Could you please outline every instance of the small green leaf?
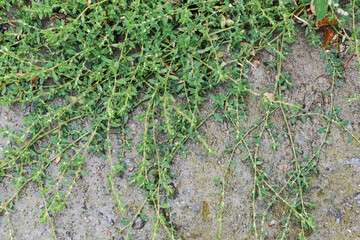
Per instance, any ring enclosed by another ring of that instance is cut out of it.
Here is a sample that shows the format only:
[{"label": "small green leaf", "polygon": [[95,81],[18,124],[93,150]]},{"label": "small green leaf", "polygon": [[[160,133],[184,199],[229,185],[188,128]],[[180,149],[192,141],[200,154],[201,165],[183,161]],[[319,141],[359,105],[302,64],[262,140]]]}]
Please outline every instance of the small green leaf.
[{"label": "small green leaf", "polygon": [[223,122],[223,119],[222,118],[219,114],[215,113],[214,112],[214,116],[217,121],[222,122]]},{"label": "small green leaf", "polygon": [[180,149],[182,157],[185,158],[186,158],[187,154],[187,151],[184,145],[180,145],[180,148],[182,149]]},{"label": "small green leaf", "polygon": [[317,130],[319,131],[318,132],[322,133],[325,132],[326,129],[325,128],[321,128]]},{"label": "small green leaf", "polygon": [[56,81],[59,80],[59,76],[54,72],[52,72],[52,76]]},{"label": "small green leaf", "polygon": [[129,222],[125,220],[121,219],[120,218],[120,222],[126,225],[130,223]]},{"label": "small green leaf", "polygon": [[87,176],[86,172],[82,170],[80,171],[83,176]]},{"label": "small green leaf", "polygon": [[301,119],[304,124],[306,121],[306,120],[305,116],[301,116]]},{"label": "small green leaf", "polygon": [[141,219],[145,221],[146,222],[149,220],[147,218],[144,214],[140,213],[139,215]]},{"label": "small green leaf", "polygon": [[217,55],[218,58],[220,58],[224,56],[226,54],[223,52],[218,52]]},{"label": "small green leaf", "polygon": [[71,55],[75,55],[76,53],[77,52],[71,49],[69,49],[65,51],[67,52],[67,53]]},{"label": "small green leaf", "polygon": [[259,137],[261,135],[258,133],[254,133],[252,136],[255,138]]},{"label": "small green leaf", "polygon": [[338,86],[342,86],[344,84],[340,82],[335,82],[335,85]]},{"label": "small green leaf", "polygon": [[163,204],[159,206],[161,207],[159,208],[162,208],[166,209],[170,208],[170,204]]}]

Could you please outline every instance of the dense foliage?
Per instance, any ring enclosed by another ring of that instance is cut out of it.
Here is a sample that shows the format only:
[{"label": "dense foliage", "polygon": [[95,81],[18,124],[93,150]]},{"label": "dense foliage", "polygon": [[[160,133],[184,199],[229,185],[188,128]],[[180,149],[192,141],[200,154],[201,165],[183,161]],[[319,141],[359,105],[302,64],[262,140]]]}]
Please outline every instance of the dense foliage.
[{"label": "dense foliage", "polygon": [[[247,94],[258,96],[246,82],[248,69],[256,53],[264,48],[275,56],[268,66],[278,70],[277,81],[273,86],[275,101],[264,98],[265,120],[275,111],[298,111],[301,106],[285,103],[281,100],[283,91],[292,86],[289,74],[281,72],[281,62],[285,60],[297,30],[293,13],[310,2],[289,0],[281,1],[222,1],[216,0],[164,1],[76,0],[10,1],[0,0],[0,7],[4,9],[0,23],[7,24],[5,33],[0,33],[0,79],[1,103],[10,106],[15,103],[30,109],[22,130],[8,128],[3,131],[12,143],[4,149],[4,158],[0,163],[0,181],[12,179],[20,191],[31,181],[38,183],[46,200],[46,207],[41,212],[41,222],[52,221],[51,212],[62,210],[78,178],[86,174],[83,170],[88,149],[109,160],[112,173],[108,176],[109,186],[120,211],[125,211],[121,198],[114,186],[114,177],[128,167],[123,160],[126,150],[131,147],[131,139],[125,137],[130,130],[126,125],[135,108],[142,104],[147,113],[137,116],[144,124],[143,141],[137,148],[142,158],[132,180],[139,187],[145,189],[147,199],[157,210],[155,234],[161,225],[165,228],[169,238],[176,239],[177,235],[171,220],[171,207],[167,200],[172,197],[173,187],[168,180],[177,176],[171,172],[171,164],[175,155],[180,153],[186,156],[185,142],[189,139],[200,141],[208,153],[213,154],[212,150],[198,128],[213,115],[220,122],[226,120],[233,124],[236,146],[230,147],[230,152],[242,144],[246,152],[248,145],[242,142],[249,132],[236,123],[247,117],[247,107],[244,100]],[[287,184],[289,193],[279,192],[266,182],[267,170],[261,168],[261,158],[255,155],[255,160],[249,151],[247,157],[254,174],[254,189],[251,200],[254,213],[253,228],[258,239],[262,237],[263,229],[256,228],[259,220],[268,218],[256,213],[255,201],[264,197],[270,202],[281,199],[289,206],[289,216],[295,216],[300,222],[299,236],[304,237],[306,228],[315,229],[314,219],[306,210],[314,204],[301,196],[308,188],[310,178],[306,177],[310,170],[316,172],[316,161],[311,161],[305,166],[298,165],[294,151],[295,170],[289,176]],[[200,115],[201,106],[208,100],[208,96],[219,84],[226,89],[226,94],[220,93],[213,97],[214,107],[209,115]],[[311,27],[306,25],[309,40],[316,44],[322,45],[314,31],[314,18],[310,18]],[[118,134],[121,150],[114,156],[110,135],[114,132]],[[55,162],[59,164],[59,175],[54,179],[48,175],[46,169]],[[5,199],[0,206],[0,211],[9,211],[16,194],[10,199]],[[227,167],[223,177],[215,180],[222,186],[221,195],[224,202]],[[354,3],[349,3],[344,10],[357,12],[359,7]],[[221,238],[221,226],[222,210],[219,210],[219,238]],[[256,126],[265,131],[264,120],[260,120]],[[281,236],[285,236],[289,230],[287,226]],[[274,137],[273,151],[278,148]],[[7,21],[13,13],[16,20]],[[261,133],[256,137],[260,144]],[[133,223],[126,223],[124,229]],[[330,60],[335,56],[327,55]]]}]

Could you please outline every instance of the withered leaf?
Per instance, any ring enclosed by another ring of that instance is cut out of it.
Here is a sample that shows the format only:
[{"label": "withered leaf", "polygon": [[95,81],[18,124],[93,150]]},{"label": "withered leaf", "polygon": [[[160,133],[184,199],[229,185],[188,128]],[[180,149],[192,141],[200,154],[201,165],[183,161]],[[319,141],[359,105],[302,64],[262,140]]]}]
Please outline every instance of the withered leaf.
[{"label": "withered leaf", "polygon": [[325,30],[324,28],[324,33],[325,39],[323,43],[323,47],[327,46],[330,43],[334,36],[334,30],[331,28],[326,28]]},{"label": "withered leaf", "polygon": [[255,68],[257,68],[260,64],[261,62],[258,60],[253,60],[253,62],[252,63]]},{"label": "withered leaf", "polygon": [[68,96],[73,100],[71,101],[77,101],[77,103],[82,104],[80,105],[84,104],[84,101],[79,99],[77,99],[77,97],[72,96]]},{"label": "withered leaf", "polygon": [[309,10],[313,13],[312,14],[316,16],[314,4],[313,6],[313,1],[315,0],[312,0],[309,8],[311,9]]},{"label": "withered leaf", "polygon": [[273,101],[274,94],[272,93],[266,92],[262,95],[264,96],[271,101]]},{"label": "withered leaf", "polygon": [[54,162],[56,163],[54,164],[58,164],[61,160],[61,157],[59,155]]},{"label": "withered leaf", "polygon": [[30,82],[34,85],[36,80],[39,80],[39,77],[34,77],[30,79]]},{"label": "withered leaf", "polygon": [[218,58],[220,58],[224,56],[226,54],[223,52],[218,52],[217,55]]},{"label": "withered leaf", "polygon": [[337,19],[336,18],[330,21],[329,20],[327,15],[326,17],[320,20],[316,23],[317,27],[328,26],[335,24],[337,21]]}]

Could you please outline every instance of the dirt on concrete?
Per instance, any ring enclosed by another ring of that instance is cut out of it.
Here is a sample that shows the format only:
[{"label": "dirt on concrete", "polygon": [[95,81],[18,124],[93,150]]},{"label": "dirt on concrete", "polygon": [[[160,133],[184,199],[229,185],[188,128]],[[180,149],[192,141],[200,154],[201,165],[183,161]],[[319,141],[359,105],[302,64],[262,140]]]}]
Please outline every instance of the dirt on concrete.
[{"label": "dirt on concrete", "polygon": [[[106,177],[110,172],[109,162],[105,159],[89,153],[83,169],[88,175],[81,178],[66,204],[66,208],[53,216],[57,239],[123,239],[121,235],[111,236],[123,227],[121,219],[130,220],[137,216],[137,211],[145,201],[144,190],[128,185],[128,180],[136,171],[141,158],[134,147],[141,142],[142,123],[136,119],[136,114],[143,114],[143,109],[138,106],[127,125],[131,130],[127,135],[132,138],[133,148],[126,153],[127,164],[135,168],[133,172],[126,171],[114,180],[126,207],[125,213],[120,213],[115,204],[110,190],[107,186],[108,181]],[[173,221],[180,239],[215,239],[218,227],[217,220],[220,200],[217,194],[222,188],[215,184],[214,178],[222,176],[229,157],[224,151],[226,145],[234,143],[231,125],[225,121],[221,123],[211,118],[199,129],[215,152],[214,156],[208,154],[199,142],[190,141],[186,142],[187,158],[182,157],[180,153],[172,162],[172,169],[179,177],[172,180],[176,193],[171,201],[171,210],[176,216]],[[311,188],[305,197],[314,201],[317,205],[310,212],[316,219],[317,230],[306,237],[311,240],[322,239],[360,239],[360,147],[353,141],[349,143],[349,135],[337,126],[332,124],[329,138],[334,144],[323,146],[317,166],[318,174],[312,176]],[[291,75],[294,86],[289,90],[284,91],[284,101],[296,104],[301,104],[306,111],[313,111],[317,108],[324,114],[329,108],[328,90],[330,86],[327,77],[318,77],[327,72],[326,60],[320,59],[321,49],[316,49],[310,46],[300,31],[287,59],[283,64],[283,71]],[[222,239],[255,239],[254,235],[249,231],[252,221],[252,210],[249,202],[253,184],[252,171],[243,160],[244,154],[239,150],[235,155],[236,167],[232,168],[228,176],[228,187],[225,193],[226,206],[223,217]],[[39,224],[40,211],[44,208],[44,201],[36,184],[30,182],[14,202],[13,212],[0,214],[0,239],[10,239],[7,221],[10,221],[13,239],[50,239],[52,228],[49,223]],[[271,142],[266,132],[258,152],[264,159],[264,168],[270,169],[269,178],[272,183],[283,182],[292,163],[292,154],[288,138],[280,132],[286,130],[280,110],[272,115],[270,121],[277,126],[275,130],[282,140],[277,151],[269,151]],[[334,103],[341,108],[340,119],[350,121],[346,128],[356,136],[360,136],[360,101],[348,103],[344,99],[353,93],[360,93],[359,72],[357,58],[353,58],[346,69],[342,87],[335,87],[334,96]],[[323,133],[318,132],[319,128],[326,126],[326,121],[320,118],[307,117],[305,124],[299,120],[290,126],[296,147],[302,151],[304,158],[312,156],[315,148],[320,144]],[[276,73],[263,66],[272,56],[264,50],[255,57],[262,63],[256,68],[252,68],[248,80],[255,92],[269,91],[268,85],[275,82]],[[152,239],[154,208],[146,202],[142,212],[148,220],[130,228],[130,235],[139,240]],[[282,230],[281,221],[285,217],[286,207],[279,202],[270,209],[270,221],[265,223],[265,227],[268,231],[267,239],[278,239],[278,235]],[[6,107],[0,106],[0,128],[10,127],[21,128],[22,118],[27,112],[19,106]],[[250,95],[245,102],[250,110],[248,120],[240,123],[247,129],[264,115],[263,102]],[[8,199],[16,190],[10,180],[1,182],[0,199]],[[201,108],[204,113],[210,113],[212,102],[210,101]],[[293,225],[288,239],[296,239],[296,224]],[[0,139],[0,147],[11,144],[5,139]],[[114,145],[119,140],[113,135]],[[56,168],[47,170],[56,173]]]}]

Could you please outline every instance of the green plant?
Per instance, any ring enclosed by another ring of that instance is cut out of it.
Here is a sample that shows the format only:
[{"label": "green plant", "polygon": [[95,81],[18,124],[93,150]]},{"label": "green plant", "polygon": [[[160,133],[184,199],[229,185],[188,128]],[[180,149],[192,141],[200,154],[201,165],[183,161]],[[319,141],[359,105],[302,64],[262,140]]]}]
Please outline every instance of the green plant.
[{"label": "green plant", "polygon": [[[309,210],[315,205],[304,197],[309,188],[312,173],[317,174],[316,166],[320,152],[327,139],[331,124],[345,125],[336,115],[338,110],[333,104],[333,91],[342,72],[336,53],[324,52],[324,56],[329,62],[329,75],[331,79],[331,107],[328,113],[301,113],[299,105],[282,101],[285,91],[292,87],[291,73],[282,72],[282,64],[285,60],[298,30],[293,17],[293,8],[308,5],[310,1],[299,1],[298,6],[292,1],[250,1],[246,2],[213,0],[207,1],[119,1],[115,0],[89,1],[66,0],[29,1],[27,5],[20,0],[9,1],[0,1],[0,7],[9,11],[13,4],[22,4],[14,12],[17,20],[10,21],[16,26],[0,36],[1,45],[0,52],[1,103],[8,106],[19,102],[23,107],[30,106],[32,110],[24,120],[24,128],[20,130],[7,128],[2,131],[12,144],[4,148],[4,157],[0,162],[0,181],[12,179],[18,190],[11,198],[2,200],[0,208],[10,219],[12,206],[19,193],[30,182],[37,183],[45,205],[40,214],[40,222],[49,222],[53,229],[52,237],[57,238],[52,213],[62,210],[79,178],[86,175],[83,169],[88,151],[98,154],[108,161],[111,171],[107,179],[119,213],[125,211],[121,196],[115,186],[116,177],[128,167],[124,161],[126,151],[133,146],[127,134],[131,130],[126,126],[136,107],[143,106],[146,113],[137,116],[144,126],[141,145],[136,146],[141,158],[138,163],[138,169],[128,182],[146,191],[144,202],[132,219],[124,220],[120,231],[127,240],[131,238],[131,227],[139,215],[146,222],[150,217],[154,222],[152,238],[180,239],[172,222],[173,216],[170,203],[174,190],[169,180],[178,177],[171,170],[172,161],[179,152],[186,158],[185,142],[192,139],[200,142],[208,154],[215,153],[199,128],[213,116],[218,122],[228,121],[233,125],[235,145],[227,147],[230,157],[222,176],[215,180],[220,186],[220,203],[218,215],[218,239],[222,239],[222,221],[224,214],[228,171],[237,164],[233,158],[235,150],[239,148],[245,155],[244,160],[253,171],[253,190],[249,200],[253,212],[251,229],[257,239],[263,239],[266,230],[263,225],[269,218],[269,209],[279,201],[288,208],[288,217],[284,218],[284,228],[278,238],[285,239],[289,231],[290,221],[298,221],[298,237],[305,240],[306,230],[316,230],[314,219]],[[269,133],[272,142],[271,149],[276,151],[282,138],[288,138],[291,143],[293,166],[284,185],[269,184],[268,170],[263,167],[265,157],[257,152],[265,133]],[[305,116],[319,116],[326,120],[326,126],[320,130],[324,137],[311,158],[300,161],[297,154],[302,151],[295,147],[289,121],[305,120]],[[276,82],[272,86],[273,99],[266,98],[263,93],[256,93],[246,80],[250,64],[257,51],[268,50],[276,59],[268,64],[277,71]],[[248,95],[262,100],[265,114],[249,130],[238,124],[248,118],[248,107],[245,100]],[[203,116],[200,109],[207,99],[206,95],[220,85],[226,84],[226,92],[211,97],[214,103],[213,108],[208,115]],[[284,133],[271,132],[277,127],[268,120],[277,112],[281,112],[285,126]],[[312,26],[307,25],[308,39],[317,46],[322,45]],[[60,173],[54,178],[48,174],[47,170],[51,164],[58,164]],[[142,208],[149,202],[157,215],[145,216],[142,212]],[[118,137],[120,150],[114,155],[114,147],[110,137],[114,131]],[[346,5],[348,13],[352,10],[354,18],[358,18],[358,7],[353,1]],[[353,24],[353,34],[349,38],[353,44],[358,40],[358,28]],[[262,212],[258,212],[257,203],[265,201],[268,207]],[[166,231],[166,236],[158,236],[160,227]],[[352,44],[351,49],[359,53],[358,45]],[[89,126],[85,127],[81,120],[89,121]],[[12,232],[9,220],[9,235],[12,239]],[[226,57],[228,52],[233,53],[230,58]],[[350,135],[359,143],[358,137]],[[6,14],[1,21],[6,22]],[[54,25],[47,26],[46,21]]]}]

